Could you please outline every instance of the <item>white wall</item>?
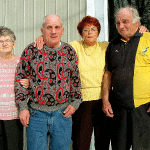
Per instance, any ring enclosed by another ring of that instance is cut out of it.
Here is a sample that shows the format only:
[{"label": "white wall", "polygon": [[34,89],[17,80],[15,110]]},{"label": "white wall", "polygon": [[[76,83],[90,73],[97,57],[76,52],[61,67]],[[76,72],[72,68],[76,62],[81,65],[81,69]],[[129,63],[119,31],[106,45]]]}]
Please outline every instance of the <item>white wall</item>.
[{"label": "white wall", "polygon": [[20,56],[24,48],[30,43],[35,41],[36,37],[37,37],[41,34],[40,30],[43,20],[44,16],[45,16],[49,14],[56,14],[60,16],[62,20],[65,31],[63,36],[62,37],[62,41],[69,42],[75,40],[79,40],[81,39],[78,33],[76,28],[78,23],[86,14],[86,0],[0,0],[0,11],[1,9],[0,22],[1,22],[0,26],[5,26],[10,28],[15,32],[17,39],[17,43],[14,52],[16,55]]},{"label": "white wall", "polygon": [[107,12],[108,8],[108,0],[87,0],[87,15],[89,15],[97,18],[99,21],[101,25],[101,31],[99,37],[99,41],[108,41],[108,10]]}]

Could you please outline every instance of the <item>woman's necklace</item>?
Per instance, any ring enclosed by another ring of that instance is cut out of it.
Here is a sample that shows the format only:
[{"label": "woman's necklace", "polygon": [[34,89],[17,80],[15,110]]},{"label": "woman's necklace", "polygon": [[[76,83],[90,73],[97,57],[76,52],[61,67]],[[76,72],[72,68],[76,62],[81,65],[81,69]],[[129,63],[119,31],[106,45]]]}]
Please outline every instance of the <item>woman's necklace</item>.
[{"label": "woman's necklace", "polygon": [[[87,46],[87,50],[86,49],[85,47],[86,47],[86,45],[83,43],[84,52],[87,56],[90,56],[93,55],[96,50],[97,47],[97,44],[94,45],[94,46],[90,46],[92,48],[89,50],[89,47]],[[91,49],[92,49],[93,51],[91,52]],[[88,55],[86,51],[88,51]],[[89,51],[91,52],[89,55]],[[93,47],[95,47],[95,49]],[[93,49],[94,49],[94,50]]]}]

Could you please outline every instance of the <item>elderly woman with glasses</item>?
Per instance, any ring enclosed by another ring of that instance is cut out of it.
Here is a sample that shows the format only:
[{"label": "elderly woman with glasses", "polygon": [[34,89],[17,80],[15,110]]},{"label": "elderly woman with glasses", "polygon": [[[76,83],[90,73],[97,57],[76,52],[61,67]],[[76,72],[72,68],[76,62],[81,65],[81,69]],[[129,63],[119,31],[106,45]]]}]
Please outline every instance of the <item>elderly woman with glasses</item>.
[{"label": "elderly woman with glasses", "polygon": [[[77,27],[78,31],[82,38],[82,41],[75,41],[68,43],[74,48],[77,53],[78,57],[78,64],[81,82],[81,89],[83,101],[78,109],[73,116],[72,138],[73,142],[73,150],[90,150],[90,145],[92,133],[94,127],[95,145],[95,149],[109,150],[109,146],[111,133],[111,118],[106,117],[102,110],[102,98],[101,85],[104,71],[105,63],[105,52],[108,46],[108,42],[98,42],[97,40],[99,36],[101,27],[99,21],[95,18],[90,16],[86,16],[79,22]],[[35,46],[42,50],[44,44],[42,36],[41,36],[36,39]]]},{"label": "elderly woman with glasses", "polygon": [[[18,106],[15,101],[14,88],[14,80],[16,67],[19,61],[19,57],[13,54],[12,51],[15,47],[16,43],[15,44],[16,37],[13,31],[10,29],[6,27],[2,26],[0,26],[0,128],[2,133],[3,145],[0,145],[0,149],[9,150],[22,150],[23,148],[23,127],[20,122],[18,114]],[[22,79],[21,81],[24,86],[24,88],[28,88],[29,83],[27,79]]]},{"label": "elderly woman with glasses", "polygon": [[75,150],[89,150],[90,146],[91,138],[94,127],[95,144],[95,148],[98,149],[104,149],[106,150],[109,145],[110,140],[108,139],[107,141],[107,136],[102,132],[104,131],[103,120],[106,118],[102,111],[101,92],[101,84],[103,76],[105,63],[105,52],[108,45],[108,42],[98,42],[97,39],[99,36],[100,31],[101,27],[99,21],[95,18],[90,16],[86,16],[79,22],[77,27],[78,31],[82,38],[82,41],[76,41],[70,42],[70,43],[76,51],[78,55],[79,63],[79,70],[81,81],[81,83],[82,89],[81,89],[83,101],[80,106],[79,108],[73,116],[73,128],[72,132],[73,148]]}]

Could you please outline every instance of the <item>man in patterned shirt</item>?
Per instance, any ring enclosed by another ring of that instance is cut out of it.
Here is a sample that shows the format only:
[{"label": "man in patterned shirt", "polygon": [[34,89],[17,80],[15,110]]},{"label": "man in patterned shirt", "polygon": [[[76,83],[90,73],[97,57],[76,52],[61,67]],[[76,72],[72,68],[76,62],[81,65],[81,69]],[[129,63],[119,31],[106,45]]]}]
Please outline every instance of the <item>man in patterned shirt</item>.
[{"label": "man in patterned shirt", "polygon": [[[56,15],[49,15],[45,17],[43,25],[41,30],[45,44],[43,45],[43,49],[39,50],[35,48],[33,43],[27,46],[23,52],[19,63],[17,69],[16,73],[15,88],[16,100],[19,100],[20,110],[20,119],[22,124],[27,127],[27,142],[28,150],[39,149],[47,149],[48,143],[48,135],[50,135],[50,144],[49,142],[50,149],[61,150],[69,150],[70,143],[71,139],[72,121],[72,115],[79,106],[81,102],[81,97],[80,88],[81,86],[79,76],[77,56],[75,50],[68,44],[61,41],[61,37],[64,33],[64,29],[62,25],[60,17]],[[28,78],[30,81],[30,87],[27,89],[23,88],[19,82],[21,78]]]}]

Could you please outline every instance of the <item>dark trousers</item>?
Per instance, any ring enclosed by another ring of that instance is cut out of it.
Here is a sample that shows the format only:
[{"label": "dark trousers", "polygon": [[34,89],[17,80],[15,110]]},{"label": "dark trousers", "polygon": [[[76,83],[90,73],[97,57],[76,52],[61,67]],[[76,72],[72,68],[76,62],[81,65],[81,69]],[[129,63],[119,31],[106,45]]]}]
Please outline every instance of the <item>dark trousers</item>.
[{"label": "dark trousers", "polygon": [[147,112],[149,106],[150,108],[150,104],[146,104],[144,105],[139,106],[141,107],[130,109],[125,109],[118,105],[113,106],[113,110],[114,114],[113,123],[114,127],[113,128],[112,147],[112,150],[129,150],[132,144],[132,150],[150,150],[150,116]]},{"label": "dark trousers", "polygon": [[13,120],[9,120],[3,121],[5,120],[0,120],[0,128],[1,136],[1,140],[0,144],[1,150],[22,150],[23,148],[23,128],[22,124],[21,124],[19,119],[15,119]]},{"label": "dark trousers", "polygon": [[80,106],[73,116],[72,138],[73,142],[73,150],[89,150],[90,146],[92,133],[94,127],[95,145],[96,150],[109,150],[109,146],[111,133],[111,118],[106,117],[102,110],[102,101],[100,100],[93,100],[95,101],[90,101],[82,102]]}]

